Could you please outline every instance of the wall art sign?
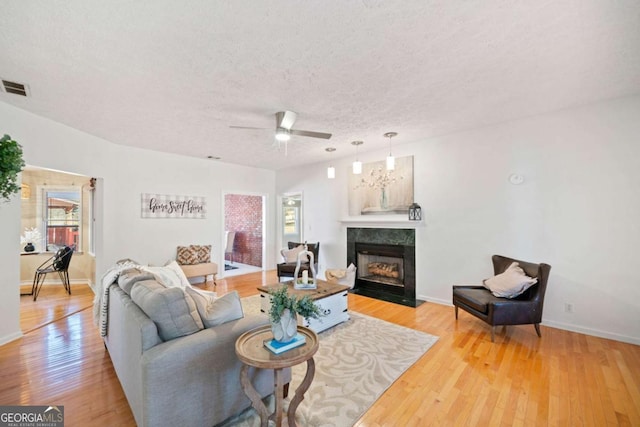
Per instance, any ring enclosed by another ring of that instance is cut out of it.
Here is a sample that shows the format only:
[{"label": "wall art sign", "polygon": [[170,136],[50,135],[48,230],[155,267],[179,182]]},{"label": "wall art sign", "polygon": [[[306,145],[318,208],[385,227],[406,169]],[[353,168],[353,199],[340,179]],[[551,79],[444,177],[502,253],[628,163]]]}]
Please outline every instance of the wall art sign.
[{"label": "wall art sign", "polygon": [[362,174],[354,175],[349,170],[349,186],[348,190],[349,200],[349,216],[369,215],[407,214],[413,200],[414,177],[413,172],[413,156],[395,158],[395,170],[387,171],[385,161],[380,161],[363,164]]},{"label": "wall art sign", "polygon": [[164,195],[145,193],[141,193],[141,214],[142,218],[175,218],[202,219],[206,218],[206,197],[170,195]]}]

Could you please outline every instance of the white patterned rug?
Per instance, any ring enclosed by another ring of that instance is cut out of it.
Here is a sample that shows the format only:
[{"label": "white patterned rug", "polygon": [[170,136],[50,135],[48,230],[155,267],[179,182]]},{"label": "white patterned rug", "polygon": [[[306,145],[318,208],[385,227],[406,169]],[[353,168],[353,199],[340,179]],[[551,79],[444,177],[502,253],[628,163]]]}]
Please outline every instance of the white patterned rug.
[{"label": "white patterned rug", "polygon": [[[350,311],[351,320],[347,321],[319,334],[320,346],[314,358],[316,365],[315,377],[296,413],[296,421],[299,426],[315,426],[348,427],[353,425],[391,384],[411,366],[437,341],[438,337],[403,327],[355,312]],[[250,408],[224,426],[258,427],[261,421],[255,411]],[[293,397],[296,387],[301,382],[306,370],[306,364],[301,364],[292,368],[292,381],[289,392],[289,398]],[[260,296],[255,296],[241,299],[245,313],[259,313]]]}]

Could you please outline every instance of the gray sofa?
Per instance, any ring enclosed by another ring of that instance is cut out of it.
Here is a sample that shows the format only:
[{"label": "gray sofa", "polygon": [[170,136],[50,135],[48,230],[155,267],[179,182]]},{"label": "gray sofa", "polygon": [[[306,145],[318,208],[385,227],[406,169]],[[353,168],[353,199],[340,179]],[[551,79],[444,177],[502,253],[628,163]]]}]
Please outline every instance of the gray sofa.
[{"label": "gray sofa", "polygon": [[[244,332],[268,322],[268,317],[259,314],[251,315],[213,327],[206,328],[182,337],[163,341],[156,325],[120,286],[114,284],[109,288],[108,327],[105,342],[116,372],[138,426],[213,426],[249,407],[250,402],[242,390],[239,379],[241,364],[235,353],[235,341]],[[252,382],[263,398],[274,392],[273,370],[252,370]],[[286,371],[287,383],[290,378],[290,371]],[[138,282],[144,284],[152,280]]]}]

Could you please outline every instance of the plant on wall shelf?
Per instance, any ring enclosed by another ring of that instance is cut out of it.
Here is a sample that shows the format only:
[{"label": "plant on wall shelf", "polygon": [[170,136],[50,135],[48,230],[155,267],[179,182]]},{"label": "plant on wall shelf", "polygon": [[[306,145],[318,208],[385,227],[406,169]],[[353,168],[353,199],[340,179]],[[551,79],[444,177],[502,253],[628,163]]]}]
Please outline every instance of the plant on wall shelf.
[{"label": "plant on wall shelf", "polygon": [[0,198],[8,202],[13,194],[19,192],[21,188],[18,184],[18,176],[25,164],[22,157],[23,153],[22,148],[15,140],[12,140],[10,136],[5,134],[0,140]]}]

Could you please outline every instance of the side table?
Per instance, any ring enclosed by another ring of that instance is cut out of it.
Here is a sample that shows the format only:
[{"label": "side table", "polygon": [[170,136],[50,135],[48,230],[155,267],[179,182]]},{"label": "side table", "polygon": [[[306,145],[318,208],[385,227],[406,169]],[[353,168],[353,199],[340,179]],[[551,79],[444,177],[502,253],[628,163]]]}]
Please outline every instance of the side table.
[{"label": "side table", "polygon": [[[302,382],[296,390],[287,412],[287,418],[289,427],[295,426],[295,412],[298,406],[304,398],[304,394],[310,386],[315,373],[315,363],[313,357],[319,347],[318,335],[309,328],[298,326],[298,332],[305,336],[306,343],[301,346],[276,355],[264,347],[264,341],[273,338],[270,325],[265,325],[243,333],[236,341],[235,350],[238,357],[243,363],[240,374],[240,379],[243,390],[260,416],[262,427],[267,427],[269,419],[274,419],[276,426],[281,426],[283,419],[283,402],[284,398],[283,369],[288,368],[306,361],[307,365],[306,373]],[[262,401],[259,394],[251,383],[248,374],[249,365],[261,369],[274,369],[276,401],[274,414],[270,414],[267,407]]]}]

